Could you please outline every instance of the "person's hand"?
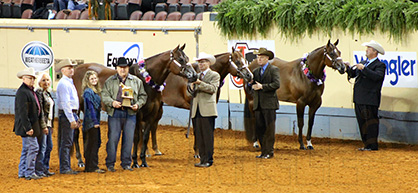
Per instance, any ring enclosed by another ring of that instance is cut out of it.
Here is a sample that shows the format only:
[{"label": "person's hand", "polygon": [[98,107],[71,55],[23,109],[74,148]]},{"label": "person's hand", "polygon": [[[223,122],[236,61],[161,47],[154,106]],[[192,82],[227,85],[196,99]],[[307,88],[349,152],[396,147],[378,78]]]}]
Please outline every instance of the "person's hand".
[{"label": "person's hand", "polygon": [[77,129],[79,127],[79,123],[75,121],[74,121],[70,123],[71,125],[70,124],[71,129]]},{"label": "person's hand", "polygon": [[259,82],[255,81],[255,84],[252,85],[252,89],[257,90],[261,90],[262,88],[262,86]]},{"label": "person's hand", "polygon": [[25,133],[30,136],[34,135],[33,134],[33,129],[30,130]]},{"label": "person's hand", "polygon": [[116,108],[121,108],[122,106],[121,107],[121,102],[117,101],[113,101],[112,104],[113,107]]},{"label": "person's hand", "polygon": [[100,126],[101,125],[98,124],[94,125],[94,128],[99,128]]},{"label": "person's hand", "polygon": [[364,65],[360,63],[355,65],[357,68],[357,69],[362,70],[364,69]]},{"label": "person's hand", "polygon": [[133,108],[131,109],[135,111],[139,108],[138,104],[134,104],[131,108]]},{"label": "person's hand", "polygon": [[48,128],[44,128],[43,131],[44,134],[47,135],[48,135]]},{"label": "person's hand", "polygon": [[201,84],[201,80],[197,79],[196,81],[191,84],[197,84],[197,85]]}]

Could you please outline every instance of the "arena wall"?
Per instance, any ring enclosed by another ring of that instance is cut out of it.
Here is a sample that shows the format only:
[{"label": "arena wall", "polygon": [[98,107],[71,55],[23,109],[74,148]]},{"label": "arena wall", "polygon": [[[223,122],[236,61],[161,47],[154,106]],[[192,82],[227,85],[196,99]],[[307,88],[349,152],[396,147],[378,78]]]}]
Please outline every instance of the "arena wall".
[{"label": "arena wall", "polygon": [[[56,59],[68,58],[82,60],[86,63],[104,63],[104,42],[143,42],[143,56],[148,57],[161,52],[172,49],[177,45],[186,43],[185,51],[191,60],[201,51],[216,54],[231,51],[231,46],[227,43],[231,40],[221,35],[215,25],[214,16],[206,12],[203,21],[183,21],[179,22],[159,21],[110,21],[46,20],[0,19],[0,113],[13,114],[14,93],[21,83],[16,77],[16,73],[24,68],[20,55],[23,47],[30,41],[40,41],[50,44]],[[319,33],[296,41],[291,41],[281,36],[277,31],[273,31],[266,37],[257,37],[256,40],[270,40],[274,42],[274,51],[277,57],[289,61],[299,58],[318,47],[326,44],[330,38],[332,43],[339,39],[338,47],[342,54],[343,60],[354,64],[354,53],[366,49],[361,44],[372,39],[380,42],[387,52],[407,52],[416,53],[414,46],[418,43],[418,33],[411,34],[402,42],[395,42],[386,35],[376,31],[373,36],[361,36],[357,34],[347,34],[342,31],[334,31],[331,38]],[[327,77],[325,84],[322,107],[318,110],[314,126],[313,136],[347,139],[360,139],[353,109],[352,96],[353,84],[348,82],[346,76],[327,68]],[[402,87],[392,86],[383,88],[382,93],[380,139],[384,141],[418,144],[418,97],[418,81],[414,81],[409,87]],[[216,127],[226,129],[243,130],[243,112],[244,91],[234,88],[227,76],[221,94],[221,100],[218,106],[219,116],[216,122]],[[281,106],[277,113],[276,131],[280,134],[292,135],[298,132],[295,123],[296,118],[294,104],[281,102]],[[188,111],[164,105],[164,114],[160,124],[187,126]],[[417,77],[416,63],[414,68],[409,75]],[[54,89],[57,83],[55,74],[52,69],[54,80]],[[402,79],[401,66],[397,72]],[[251,41],[242,38],[242,42]],[[304,117],[307,126],[307,116]],[[102,116],[105,121],[107,116]],[[303,132],[306,133],[306,125]]]}]

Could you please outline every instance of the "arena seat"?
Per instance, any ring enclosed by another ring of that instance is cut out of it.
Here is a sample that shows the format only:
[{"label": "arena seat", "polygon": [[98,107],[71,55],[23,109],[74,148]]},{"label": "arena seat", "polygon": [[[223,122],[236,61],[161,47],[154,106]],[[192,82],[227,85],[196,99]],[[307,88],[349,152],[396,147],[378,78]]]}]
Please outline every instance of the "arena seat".
[{"label": "arena seat", "polygon": [[206,3],[208,5],[215,5],[219,3],[219,0],[206,0],[205,4]]},{"label": "arena seat", "polygon": [[194,10],[195,14],[197,14],[207,11],[208,6],[205,4],[198,4],[194,6]]},{"label": "arena seat", "polygon": [[33,11],[32,9],[27,9],[23,11],[21,18],[24,19],[31,19]]},{"label": "arena seat", "polygon": [[22,15],[23,13],[26,9],[30,9],[33,10],[33,6],[35,1],[33,0],[23,0],[21,3],[20,11]]},{"label": "arena seat", "polygon": [[128,18],[129,19],[131,14],[135,11],[141,10],[141,6],[142,0],[128,0],[128,4],[127,8]]},{"label": "arena seat", "polygon": [[205,0],[192,0],[191,3],[191,4],[196,5],[201,4],[205,4]]},{"label": "arena seat", "polygon": [[167,16],[168,13],[166,11],[162,11],[158,13],[157,13],[154,20],[161,21],[162,21],[166,20]]},{"label": "arena seat", "polygon": [[142,20],[151,21],[149,20],[154,20],[155,14],[155,12],[153,11],[146,11],[148,12],[144,13],[141,19]]},{"label": "arena seat", "polygon": [[127,20],[129,19],[128,10],[128,0],[117,0],[118,4],[116,6],[116,19],[119,20]]},{"label": "arena seat", "polygon": [[197,14],[195,18],[195,20],[200,21],[204,20],[203,19],[203,12],[198,14]]},{"label": "arena seat", "polygon": [[80,18],[81,12],[80,10],[72,10],[69,15],[68,15],[66,19],[79,19]]},{"label": "arena seat", "polygon": [[7,18],[11,18],[12,16],[12,0],[5,0],[3,1],[2,10],[2,17]]},{"label": "arena seat", "polygon": [[128,20],[141,20],[143,14],[142,11],[137,10],[137,11],[132,12],[131,16],[130,14],[130,19]]},{"label": "arena seat", "polygon": [[180,21],[193,21],[195,18],[195,13],[193,12],[186,12],[188,13],[184,13],[181,18]]},{"label": "arena seat", "polygon": [[188,12],[193,12],[193,4],[182,4],[180,10],[180,11],[182,15]]},{"label": "arena seat", "polygon": [[55,16],[55,19],[65,19],[69,16],[68,15],[64,13],[64,10],[59,11]]},{"label": "arena seat", "polygon": [[[80,20],[89,20],[89,15],[88,10],[83,10],[85,11],[81,12],[79,19]],[[94,19],[94,17],[91,18]]]},{"label": "arena seat", "polygon": [[21,0],[13,0],[12,5],[12,16],[10,17],[15,18],[21,18]]},{"label": "arena seat", "polygon": [[162,11],[167,11],[168,10],[167,7],[168,7],[166,3],[158,3],[155,7],[155,13],[157,14]]},{"label": "arena seat", "polygon": [[181,17],[181,13],[179,12],[171,12],[173,13],[169,13],[167,17],[166,21],[179,21]]}]

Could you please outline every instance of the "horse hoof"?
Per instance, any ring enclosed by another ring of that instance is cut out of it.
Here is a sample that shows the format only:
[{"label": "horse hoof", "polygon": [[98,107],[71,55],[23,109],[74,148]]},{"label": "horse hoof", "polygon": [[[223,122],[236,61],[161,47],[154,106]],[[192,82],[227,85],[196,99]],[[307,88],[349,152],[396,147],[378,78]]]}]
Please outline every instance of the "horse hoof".
[{"label": "horse hoof", "polygon": [[163,155],[163,153],[159,151],[154,154],[155,156],[159,156]]},{"label": "horse hoof", "polygon": [[85,165],[82,161],[81,163],[78,163],[78,167],[83,168],[81,167],[85,167]]},{"label": "horse hoof", "polygon": [[140,167],[149,167],[147,163],[142,163]]},{"label": "horse hoof", "polygon": [[313,146],[307,146],[308,150],[314,150]]},{"label": "horse hoof", "polygon": [[303,145],[302,147],[301,145],[300,150],[306,150],[306,149]]},{"label": "horse hoof", "polygon": [[253,143],[253,147],[255,148],[259,148],[260,147],[258,141],[257,141]]},{"label": "horse hoof", "polygon": [[140,168],[139,164],[138,163],[134,163],[133,165],[132,163],[132,168]]}]

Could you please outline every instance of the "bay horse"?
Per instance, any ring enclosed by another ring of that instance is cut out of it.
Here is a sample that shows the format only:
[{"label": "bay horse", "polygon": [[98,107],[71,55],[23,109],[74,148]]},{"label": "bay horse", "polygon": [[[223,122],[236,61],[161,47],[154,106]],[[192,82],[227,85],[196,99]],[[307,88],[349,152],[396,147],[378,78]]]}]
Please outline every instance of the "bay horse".
[{"label": "bay horse", "polygon": [[[251,72],[248,67],[248,63],[243,56],[240,50],[236,50],[232,47],[232,52],[228,52],[220,54],[215,55],[216,60],[215,64],[211,65],[210,68],[220,74],[220,86],[224,78],[229,74],[239,77],[247,82],[251,81],[253,76]],[[162,93],[162,98],[163,102],[170,106],[176,107],[184,109],[190,109],[191,95],[187,93],[187,81],[184,77],[173,75],[171,72],[166,79],[166,86]],[[156,154],[153,155],[162,155],[161,151],[158,148],[156,131],[157,127],[151,131],[152,143],[152,148]],[[137,159],[138,144],[143,144],[134,140],[133,157],[133,167],[138,167]],[[197,64],[194,64],[195,70],[199,72],[200,71],[197,66]],[[217,94],[217,102],[220,94],[220,89],[218,89]]]},{"label": "bay horse", "polygon": [[[145,104],[137,113],[137,121],[135,131],[135,133],[139,133],[138,129],[144,129],[144,142],[148,142],[149,132],[153,127],[157,125],[162,115],[162,99],[161,92],[155,89],[155,85],[162,85],[170,72],[177,75],[187,78],[189,80],[193,81],[197,79],[197,74],[191,65],[188,64],[189,59],[184,52],[185,44],[182,47],[178,46],[172,50],[167,51],[150,57],[144,60],[143,68],[138,64],[133,64],[129,69],[129,73],[130,73],[138,77],[142,80],[145,90],[148,96]],[[99,81],[103,87],[105,80],[112,75],[116,74],[116,70],[111,69],[99,64],[83,64],[76,67],[73,78],[80,100],[80,110],[83,106],[81,98],[82,93],[81,82],[87,70],[93,70],[97,72],[99,77]],[[152,79],[153,85],[147,84],[144,77],[140,74],[145,70],[149,75],[146,80]],[[145,155],[146,145],[142,145],[145,149],[140,152]],[[74,144],[79,146],[78,139],[74,139],[75,143]],[[142,166],[147,167],[144,157]],[[80,153],[77,153],[80,155],[79,166],[82,162]],[[79,152],[79,147],[75,147]]]},{"label": "bay horse", "polygon": [[[345,65],[341,58],[341,53],[336,46],[338,45],[339,39],[333,45],[329,40],[327,44],[310,52],[306,58],[301,58],[288,62],[275,57],[270,64],[278,67],[280,76],[280,87],[277,91],[278,100],[288,102],[296,103],[297,119],[299,131],[298,136],[298,141],[300,144],[300,149],[306,149],[303,142],[302,135],[302,131],[304,124],[304,116],[305,106],[309,106],[309,116],[307,136],[306,137],[308,149],[314,149],[311,140],[311,135],[314,122],[315,114],[322,103],[322,96],[324,89],[325,74],[324,71],[325,65],[337,71],[341,74],[345,74]],[[250,89],[246,83],[245,86],[246,100],[244,110],[244,125],[247,139],[255,143],[257,140],[255,136],[255,122],[253,108],[253,98],[251,95],[251,87]],[[259,66],[256,59],[254,60],[249,67],[252,70]]]}]

